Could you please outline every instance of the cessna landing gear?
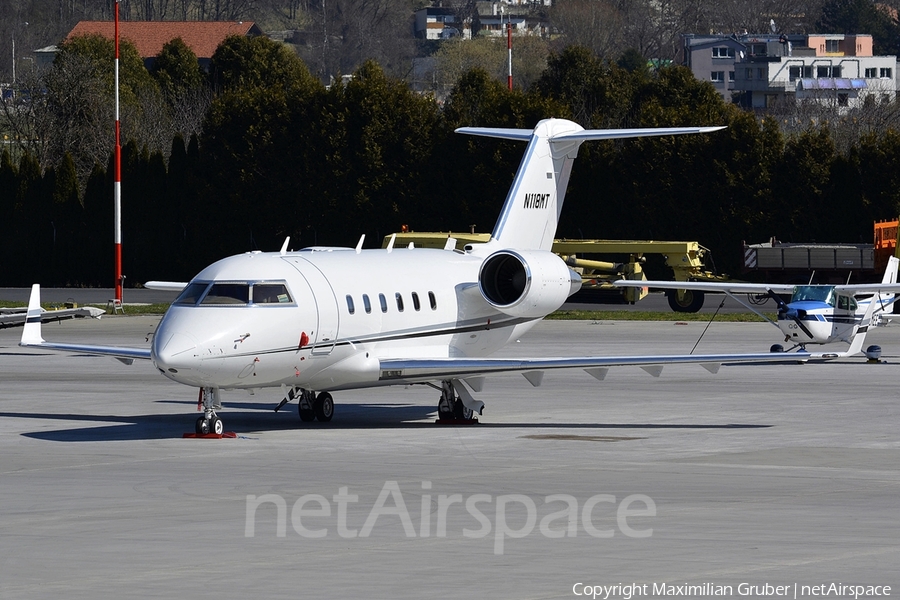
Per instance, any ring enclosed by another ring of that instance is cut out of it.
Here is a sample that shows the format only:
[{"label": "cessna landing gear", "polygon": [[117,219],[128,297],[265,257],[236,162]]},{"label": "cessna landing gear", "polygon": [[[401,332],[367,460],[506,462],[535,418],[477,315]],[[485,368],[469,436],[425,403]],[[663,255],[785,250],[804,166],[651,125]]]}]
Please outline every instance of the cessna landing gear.
[{"label": "cessna landing gear", "polygon": [[200,392],[200,404],[202,404],[204,415],[198,418],[195,425],[195,432],[199,435],[206,435],[212,433],[219,435],[223,434],[224,428],[222,420],[216,415],[215,410],[222,408],[218,388],[202,388]]},{"label": "cessna landing gear", "polygon": [[446,380],[442,382],[442,391],[438,406],[438,421],[469,421],[473,420],[474,412],[465,406],[461,399],[454,389],[451,382]]}]

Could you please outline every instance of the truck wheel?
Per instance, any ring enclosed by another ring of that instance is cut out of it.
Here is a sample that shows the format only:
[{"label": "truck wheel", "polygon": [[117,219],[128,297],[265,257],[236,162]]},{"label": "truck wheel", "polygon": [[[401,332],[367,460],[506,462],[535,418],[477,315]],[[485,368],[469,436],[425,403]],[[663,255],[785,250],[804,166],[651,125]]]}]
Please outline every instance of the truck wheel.
[{"label": "truck wheel", "polygon": [[[666,292],[669,305],[674,312],[697,312],[702,308],[704,301],[704,292],[697,290],[669,290]],[[679,291],[684,295],[679,299]]]}]

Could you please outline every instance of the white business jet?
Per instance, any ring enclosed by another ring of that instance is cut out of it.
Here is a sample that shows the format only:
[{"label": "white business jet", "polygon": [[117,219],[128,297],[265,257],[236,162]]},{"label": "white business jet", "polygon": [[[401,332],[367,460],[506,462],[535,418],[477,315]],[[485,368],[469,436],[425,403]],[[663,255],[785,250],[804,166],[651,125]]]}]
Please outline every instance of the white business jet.
[{"label": "white business jet", "polygon": [[[896,294],[900,293],[900,284],[897,283],[899,260],[895,257],[890,257],[881,283],[871,283],[836,285],[805,285],[777,284],[619,280],[612,284],[619,287],[635,287],[674,290],[684,289],[723,293],[779,328],[784,335],[784,341],[795,344],[788,351],[798,348],[805,350],[807,344],[827,344],[844,341],[859,351],[870,325],[876,324],[893,309]],[[751,302],[742,300],[737,294],[747,294],[758,302],[771,297],[777,305],[777,323],[761,312]],[[791,294],[791,302],[785,302],[779,294]],[[780,345],[773,345],[772,350],[784,350]],[[873,348],[870,357],[878,359]]]},{"label": "white business jet", "polygon": [[297,398],[301,420],[331,421],[334,412],[333,391],[377,386],[423,384],[441,390],[438,412],[441,418],[469,418],[485,406],[472,395],[482,389],[486,374],[520,371],[532,385],[539,386],[546,369],[578,368],[601,380],[610,366],[637,365],[657,377],[665,364],[700,363],[714,373],[722,363],[776,361],[771,353],[510,359],[486,358],[510,341],[520,337],[581,287],[581,277],[550,251],[574,158],[584,141],[711,132],[721,127],[608,130],[587,130],[568,120],[546,119],[532,130],[470,127],[456,130],[461,133],[528,142],[525,154],[489,241],[460,248],[449,238],[443,250],[407,247],[362,250],[362,239],[356,248],[313,247],[289,252],[287,240],[280,252],[252,252],[225,258],[205,268],[189,283],[149,283],[148,287],[183,290],[161,320],[149,349],[54,343],[41,339],[38,285],[33,288],[21,346],[113,356],[125,362],[147,358],[169,379],[198,389],[205,414],[196,421],[197,433],[222,432],[220,391],[280,387],[284,393],[282,404]]}]

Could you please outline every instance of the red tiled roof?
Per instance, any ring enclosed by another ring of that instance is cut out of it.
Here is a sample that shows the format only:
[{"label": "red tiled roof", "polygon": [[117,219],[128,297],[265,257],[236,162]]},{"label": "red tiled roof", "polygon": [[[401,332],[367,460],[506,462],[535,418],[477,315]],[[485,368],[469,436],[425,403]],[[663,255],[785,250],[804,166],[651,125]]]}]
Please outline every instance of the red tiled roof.
[{"label": "red tiled roof", "polygon": [[[119,21],[119,39],[127,39],[134,44],[142,58],[157,57],[165,44],[174,39],[180,37],[199,59],[208,59],[212,56],[217,46],[229,35],[261,35],[262,31],[252,22],[213,22],[153,21],[149,22],[139,21]],[[111,39],[115,36],[114,21],[81,21],[71,30],[66,39],[78,36],[98,34]]]}]

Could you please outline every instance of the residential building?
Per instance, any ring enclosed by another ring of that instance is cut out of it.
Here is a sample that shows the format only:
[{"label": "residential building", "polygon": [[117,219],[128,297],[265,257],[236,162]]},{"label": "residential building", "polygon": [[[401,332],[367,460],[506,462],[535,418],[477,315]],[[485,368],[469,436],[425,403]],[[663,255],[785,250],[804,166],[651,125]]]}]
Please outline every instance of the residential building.
[{"label": "residential building", "polygon": [[851,35],[835,34],[786,35],[782,34],[746,34],[739,36],[685,36],[686,63],[698,78],[711,81],[727,100],[733,99],[746,108],[764,110],[786,102],[814,102],[848,110],[870,103],[892,102],[896,99],[897,56],[873,56],[871,35],[864,34]]},{"label": "residential building", "polygon": [[[197,56],[199,63],[206,71],[216,48],[230,35],[250,36],[264,35],[262,31],[254,22],[203,22],[199,21],[187,22],[165,21],[119,21],[119,38],[128,40],[134,44],[148,69],[151,68],[156,56],[161,52],[164,45],[174,39],[181,38],[185,43]],[[86,35],[99,35],[112,39],[115,34],[114,23],[110,21],[81,21],[71,30],[66,39]]]}]

